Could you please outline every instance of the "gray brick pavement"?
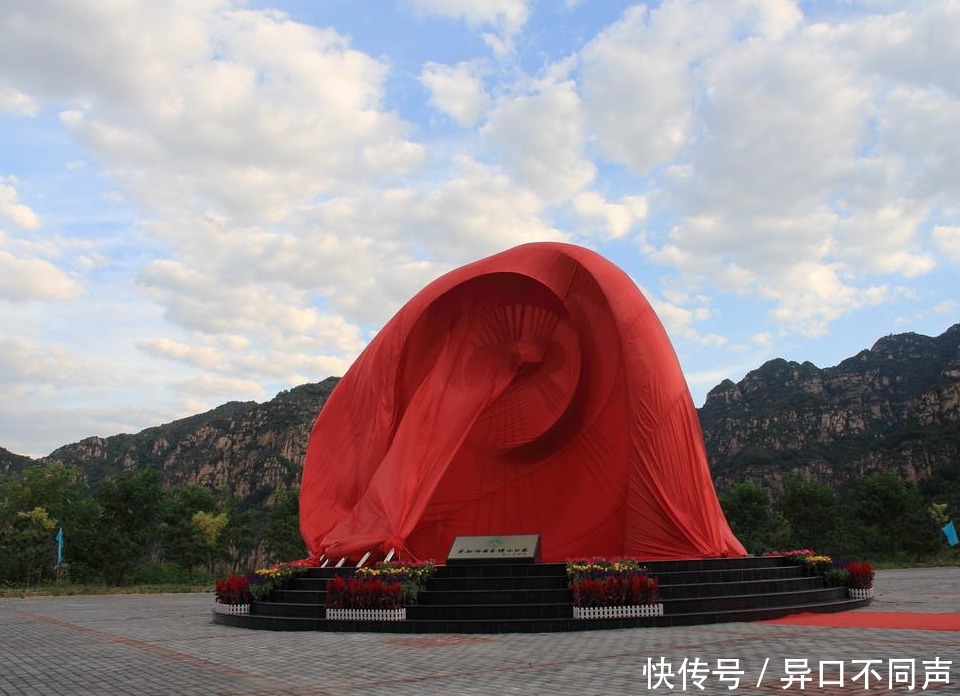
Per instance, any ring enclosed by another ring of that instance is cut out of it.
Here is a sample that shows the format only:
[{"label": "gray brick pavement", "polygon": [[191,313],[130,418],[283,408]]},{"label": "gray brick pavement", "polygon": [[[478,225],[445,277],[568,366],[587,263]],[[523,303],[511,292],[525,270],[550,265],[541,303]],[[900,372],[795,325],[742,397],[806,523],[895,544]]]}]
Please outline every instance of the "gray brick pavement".
[{"label": "gray brick pavement", "polygon": [[[0,600],[0,693],[5,696],[79,694],[291,695],[354,694],[534,694],[809,693],[817,695],[887,693],[890,659],[915,659],[916,693],[960,694],[960,632],[809,627],[759,623],[737,623],[708,626],[528,635],[516,634],[488,636],[254,632],[217,625],[211,622],[211,595],[123,595]],[[960,612],[960,568],[878,571],[876,601],[865,611]],[[681,669],[684,660],[716,670],[719,660],[736,660],[744,675],[734,691],[716,674],[707,674],[701,689],[689,678],[684,692]],[[812,679],[801,692],[798,683],[784,688],[786,660],[807,660]],[[923,690],[924,677],[938,675],[921,664],[936,657],[954,663],[947,668],[949,685],[933,681]],[[869,691],[851,677],[862,668],[855,660],[879,660]],[[845,688],[817,684],[821,671],[826,681],[838,681],[843,667]],[[648,665],[653,664],[652,682],[648,682]],[[901,686],[891,693],[911,693]]]}]

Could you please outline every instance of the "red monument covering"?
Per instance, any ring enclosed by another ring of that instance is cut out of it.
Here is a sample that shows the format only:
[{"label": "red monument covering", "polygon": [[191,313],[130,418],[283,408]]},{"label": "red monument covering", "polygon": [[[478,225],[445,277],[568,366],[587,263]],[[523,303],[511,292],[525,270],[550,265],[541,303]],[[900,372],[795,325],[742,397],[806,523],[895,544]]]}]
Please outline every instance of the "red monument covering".
[{"label": "red monument covering", "polygon": [[589,556],[627,556],[656,559],[746,555],[722,514],[710,477],[698,418],[673,348],[652,308],[626,273],[590,250],[557,242],[524,245],[459,268],[426,286],[391,319],[339,382],[315,422],[304,464],[300,503],[301,530],[311,554],[336,558],[397,549],[403,558],[443,560],[456,535],[541,534],[543,561]]}]

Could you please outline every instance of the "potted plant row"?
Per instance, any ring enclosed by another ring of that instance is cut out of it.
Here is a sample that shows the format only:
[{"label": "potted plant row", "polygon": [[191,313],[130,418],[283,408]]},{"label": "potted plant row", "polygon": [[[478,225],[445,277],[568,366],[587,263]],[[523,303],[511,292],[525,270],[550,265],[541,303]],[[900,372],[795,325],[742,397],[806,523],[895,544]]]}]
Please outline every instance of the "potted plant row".
[{"label": "potted plant row", "polygon": [[273,590],[282,587],[289,579],[305,572],[307,568],[316,565],[315,559],[303,559],[298,561],[280,563],[244,574],[231,575],[216,581],[214,612],[226,614],[248,614],[252,601],[267,599]]},{"label": "potted plant row", "polygon": [[801,564],[809,575],[821,575],[829,585],[846,587],[849,597],[853,599],[866,599],[874,596],[874,569],[869,561],[836,562],[828,556],[818,554],[810,549],[796,549],[789,551],[772,551],[765,554],[767,556],[782,556]]},{"label": "potted plant row", "polygon": [[842,585],[847,588],[848,596],[853,599],[861,599],[872,598],[874,594],[873,582],[874,578],[874,571],[872,565],[868,561],[850,562],[840,564],[824,573],[829,584]]},{"label": "potted plant row", "polygon": [[595,559],[571,561],[566,564],[567,577],[574,599],[573,615],[577,619],[618,618],[634,618],[663,616],[663,605],[659,599],[658,580],[647,573],[647,569],[634,559]]},{"label": "potted plant row", "polygon": [[418,594],[435,570],[433,562],[417,563],[381,563],[376,566],[358,569],[353,576],[336,576],[326,582],[326,618],[332,620],[358,620],[395,621],[406,620],[406,607],[416,603]]}]

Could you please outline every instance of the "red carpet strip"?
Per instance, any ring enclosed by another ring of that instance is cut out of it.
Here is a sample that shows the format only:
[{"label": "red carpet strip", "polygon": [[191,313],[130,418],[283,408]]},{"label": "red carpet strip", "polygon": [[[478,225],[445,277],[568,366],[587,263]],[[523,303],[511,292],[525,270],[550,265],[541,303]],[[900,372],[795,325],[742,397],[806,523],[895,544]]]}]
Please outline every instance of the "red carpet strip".
[{"label": "red carpet strip", "polygon": [[960,613],[921,613],[844,611],[833,613],[801,613],[767,621],[764,623],[805,626],[817,626],[847,628],[866,628],[953,631],[960,631]]}]

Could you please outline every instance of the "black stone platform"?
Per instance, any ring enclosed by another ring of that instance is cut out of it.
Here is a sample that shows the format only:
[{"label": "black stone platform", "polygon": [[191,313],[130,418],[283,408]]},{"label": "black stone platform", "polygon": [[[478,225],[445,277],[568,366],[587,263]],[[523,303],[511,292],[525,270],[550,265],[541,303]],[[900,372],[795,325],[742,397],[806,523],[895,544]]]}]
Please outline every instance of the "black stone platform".
[{"label": "black stone platform", "polygon": [[871,600],[849,600],[845,587],[826,587],[822,576],[805,574],[804,567],[780,557],[750,557],[730,559],[707,559],[683,561],[654,561],[645,563],[650,574],[658,578],[665,615],[659,617],[619,619],[573,619],[573,596],[568,587],[564,564],[501,563],[439,566],[420,594],[417,605],[408,607],[406,621],[360,621],[326,620],[324,606],[326,581],[336,574],[350,575],[354,569],[311,568],[306,575],[292,579],[284,589],[274,591],[268,601],[253,602],[249,615],[213,614],[216,623],[246,628],[270,630],[365,631],[416,633],[478,633],[543,632],[687,625],[771,619],[799,612],[834,612],[866,606]]}]

